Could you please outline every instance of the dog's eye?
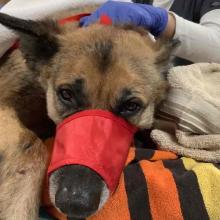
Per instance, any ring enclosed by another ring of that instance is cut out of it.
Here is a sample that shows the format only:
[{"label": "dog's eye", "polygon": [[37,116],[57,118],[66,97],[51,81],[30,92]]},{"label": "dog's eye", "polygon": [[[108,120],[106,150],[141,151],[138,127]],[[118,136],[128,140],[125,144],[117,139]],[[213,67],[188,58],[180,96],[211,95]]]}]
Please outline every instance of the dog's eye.
[{"label": "dog's eye", "polygon": [[68,101],[71,102],[73,98],[73,95],[71,90],[69,89],[61,89],[59,90],[59,94],[60,98],[64,101]]},{"label": "dog's eye", "polygon": [[141,104],[139,102],[133,101],[128,101],[124,103],[123,103],[120,110],[120,114],[128,116],[131,116],[137,113],[141,108]]},{"label": "dog's eye", "polygon": [[132,112],[136,111],[140,109],[140,105],[138,103],[134,102],[127,102],[126,104],[125,102],[124,109],[124,110]]}]

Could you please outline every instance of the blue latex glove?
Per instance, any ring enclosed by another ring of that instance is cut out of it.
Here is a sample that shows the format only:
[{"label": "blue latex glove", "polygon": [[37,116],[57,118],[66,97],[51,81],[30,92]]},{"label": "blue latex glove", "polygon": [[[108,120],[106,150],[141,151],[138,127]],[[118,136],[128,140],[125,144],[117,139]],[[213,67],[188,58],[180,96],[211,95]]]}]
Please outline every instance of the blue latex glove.
[{"label": "blue latex glove", "polygon": [[144,4],[132,3],[120,2],[108,1],[95,11],[92,15],[85,17],[80,20],[80,26],[88,26],[89,24],[94,23],[99,20],[102,15],[106,15],[111,19],[113,24],[132,24],[136,26],[141,26],[147,29],[155,36],[159,36],[163,32],[166,27],[168,20],[168,12],[164,9]]}]

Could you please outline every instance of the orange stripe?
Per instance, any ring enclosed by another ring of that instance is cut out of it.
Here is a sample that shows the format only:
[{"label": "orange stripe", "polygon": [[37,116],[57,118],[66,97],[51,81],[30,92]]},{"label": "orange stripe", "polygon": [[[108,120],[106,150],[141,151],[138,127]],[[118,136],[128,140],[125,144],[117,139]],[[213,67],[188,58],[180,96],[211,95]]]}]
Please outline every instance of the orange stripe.
[{"label": "orange stripe", "polygon": [[148,191],[150,207],[153,220],[169,220],[173,219],[178,220],[183,220],[182,212],[181,211],[180,204],[178,196],[178,192],[172,175],[170,171],[164,167],[162,161],[151,162],[149,161],[141,161],[140,164],[146,178]]},{"label": "orange stripe", "polygon": [[172,159],[177,159],[178,157],[177,155],[171,152],[165,151],[156,150],[153,156],[150,160],[152,161],[157,160]]},{"label": "orange stripe", "polygon": [[135,148],[134,147],[130,147],[128,156],[126,162],[125,166],[129,164],[135,157]]},{"label": "orange stripe", "polygon": [[90,220],[129,220],[131,219],[130,216],[128,205],[127,195],[125,189],[124,179],[124,175],[122,173],[119,185],[116,191],[109,200],[103,208],[95,215],[87,219]]}]

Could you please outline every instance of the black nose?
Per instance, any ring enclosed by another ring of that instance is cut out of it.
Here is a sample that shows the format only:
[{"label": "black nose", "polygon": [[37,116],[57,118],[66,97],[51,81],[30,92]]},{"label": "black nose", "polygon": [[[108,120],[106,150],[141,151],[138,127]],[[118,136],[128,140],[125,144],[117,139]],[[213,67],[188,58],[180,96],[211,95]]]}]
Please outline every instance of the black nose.
[{"label": "black nose", "polygon": [[89,168],[77,165],[66,166],[61,168],[59,173],[58,182],[58,189],[55,196],[55,205],[65,214],[70,217],[81,218],[85,218],[91,215],[96,212],[99,206],[101,194],[103,187],[103,182],[102,178]]},{"label": "black nose", "polygon": [[[82,192],[81,190],[77,192],[77,191],[73,189],[68,189],[67,187],[63,187],[65,188],[62,188],[57,192],[55,202],[56,200],[56,205],[61,211],[65,213],[69,216],[77,216],[82,218],[90,215],[97,210],[97,202],[92,199],[88,192]],[[94,198],[94,200],[99,200],[95,198]]]}]

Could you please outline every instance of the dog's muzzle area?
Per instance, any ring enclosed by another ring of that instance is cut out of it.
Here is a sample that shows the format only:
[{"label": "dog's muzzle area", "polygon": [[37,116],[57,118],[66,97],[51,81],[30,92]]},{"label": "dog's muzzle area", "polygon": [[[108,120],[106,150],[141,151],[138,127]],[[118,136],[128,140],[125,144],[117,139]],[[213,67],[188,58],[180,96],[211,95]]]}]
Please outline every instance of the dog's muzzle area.
[{"label": "dog's muzzle area", "polygon": [[57,209],[67,215],[69,219],[81,219],[86,218],[92,215],[103,206],[108,199],[110,194],[114,192],[119,182],[122,171],[125,165],[130,146],[134,135],[137,129],[126,121],[110,112],[102,110],[86,110],[67,117],[62,123],[58,125],[50,164],[48,168],[49,188],[50,199]]},{"label": "dog's muzzle area", "polygon": [[106,185],[100,176],[88,167],[79,165],[69,165],[63,167],[52,173],[49,179],[49,185],[50,197],[56,208],[60,211],[67,215],[69,219],[83,219],[95,213],[98,209],[102,207],[107,200],[109,196],[109,191]]}]

